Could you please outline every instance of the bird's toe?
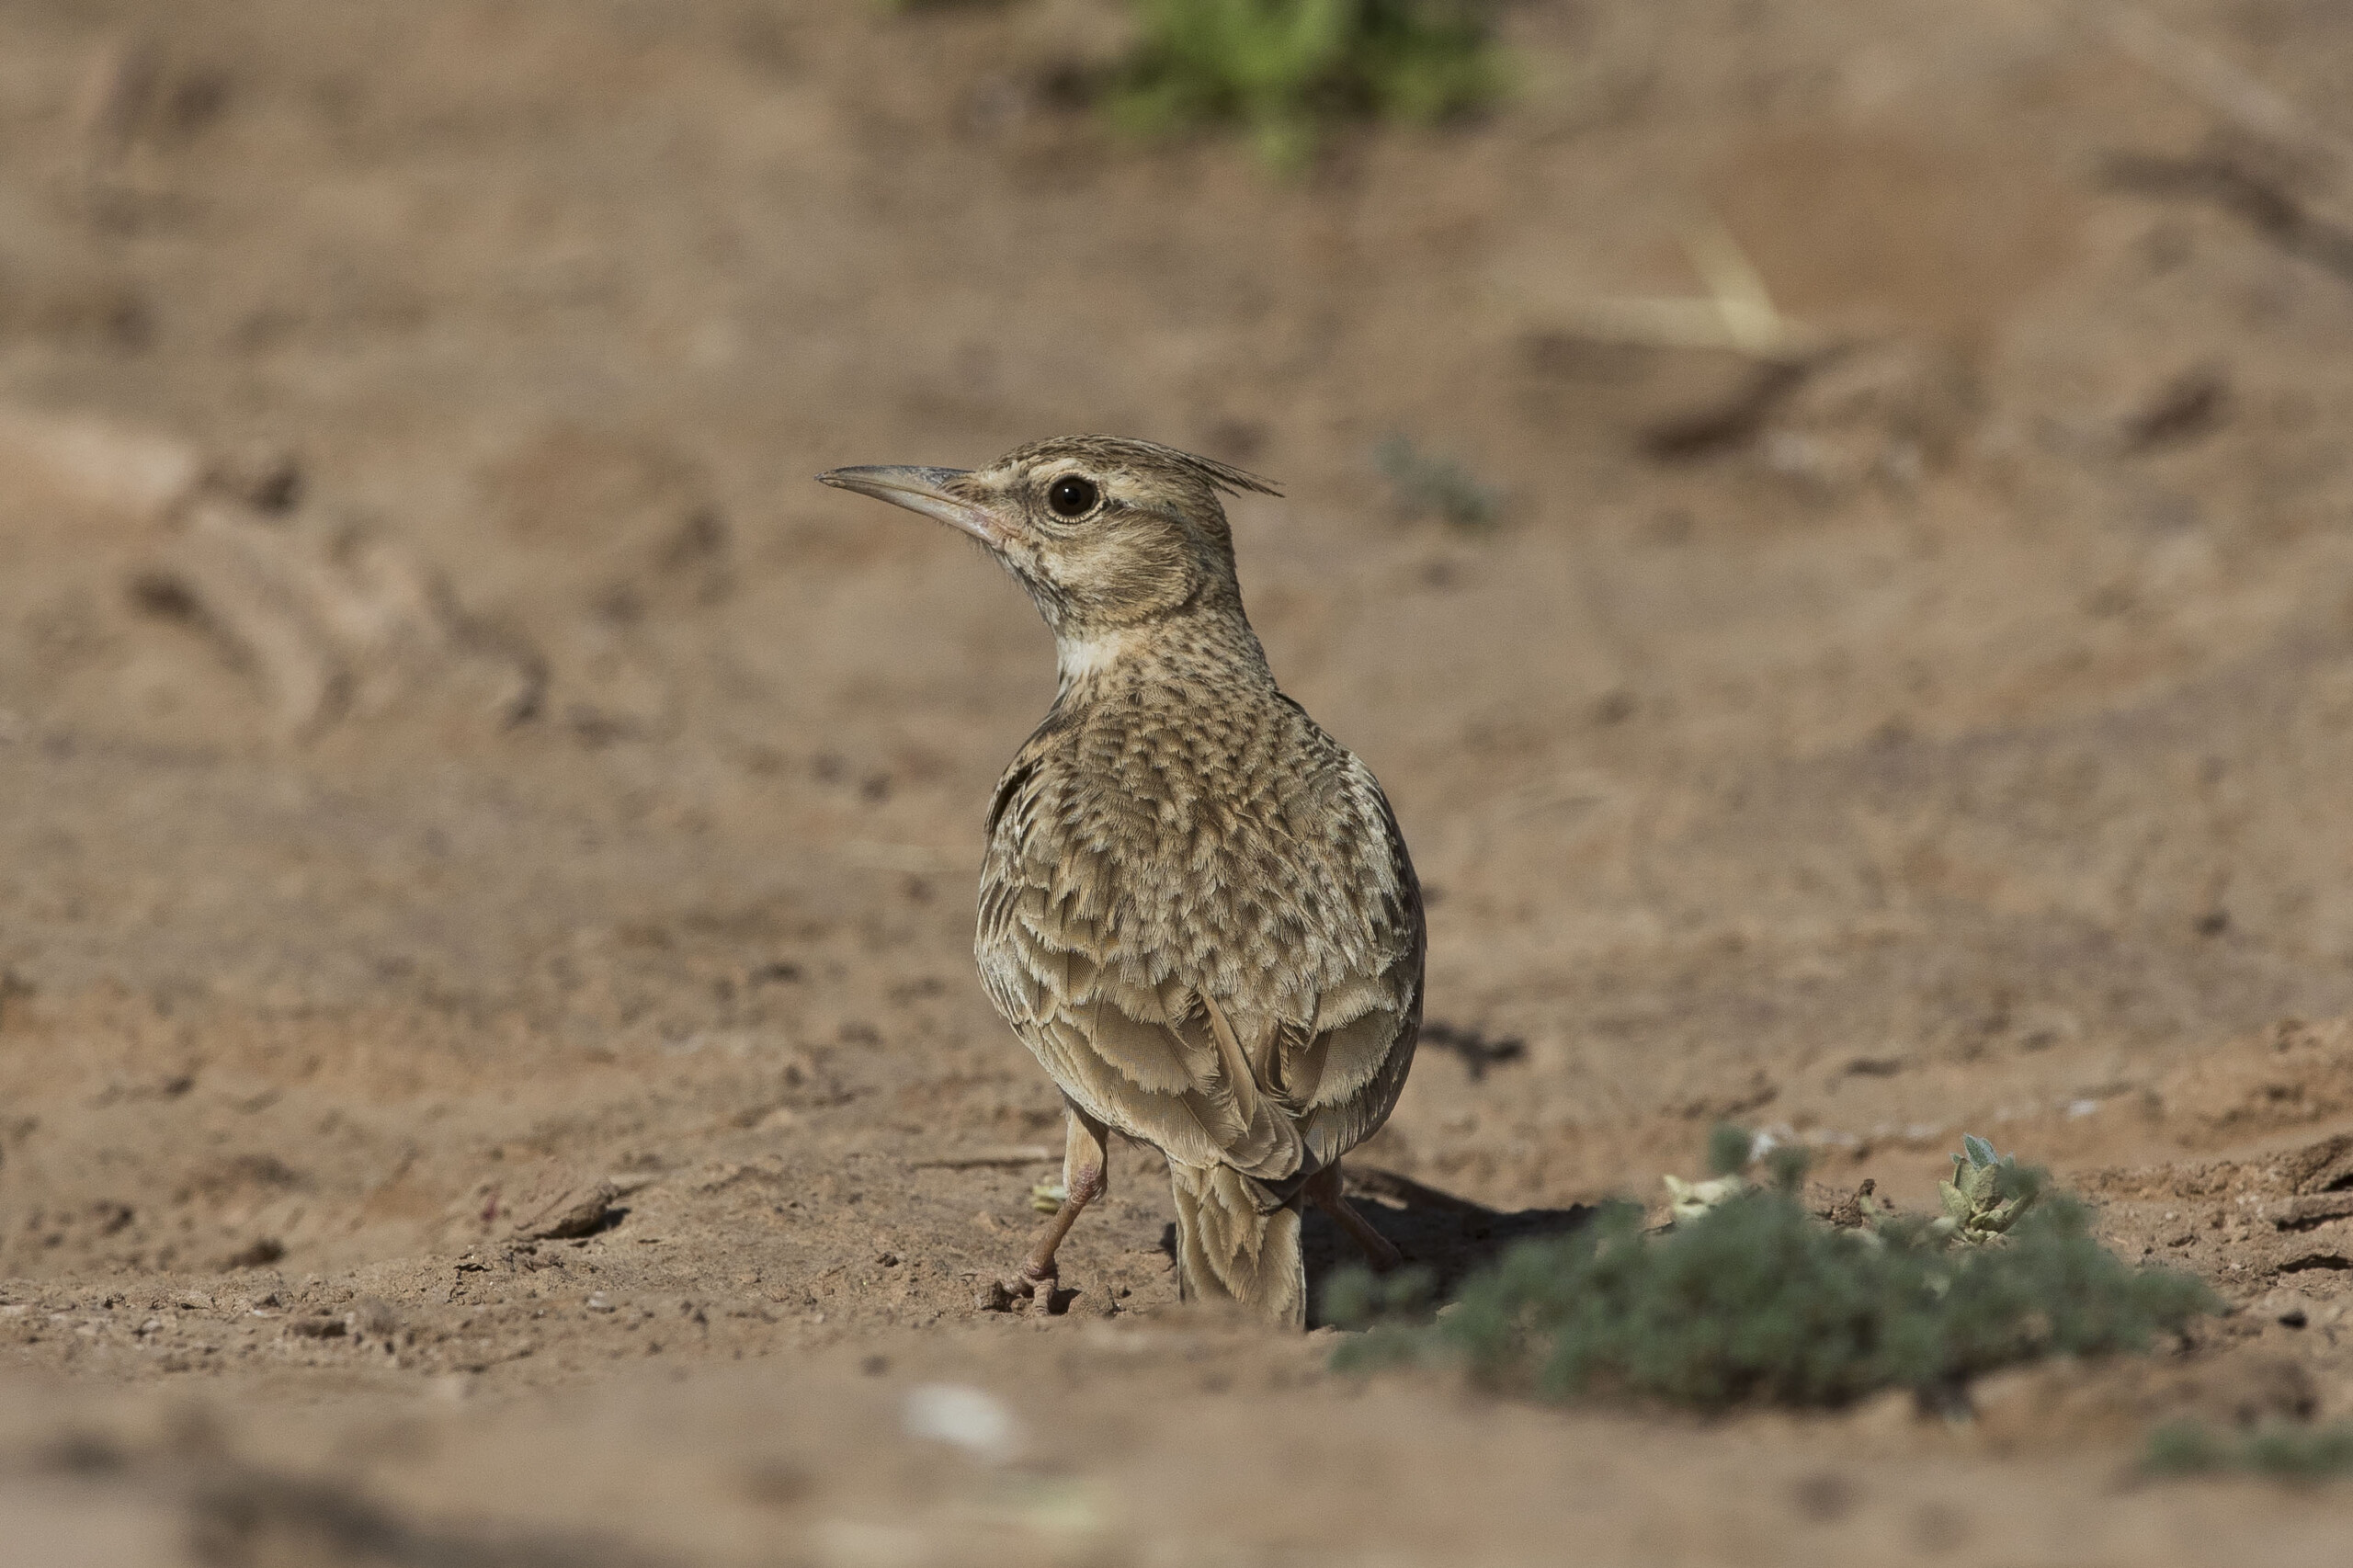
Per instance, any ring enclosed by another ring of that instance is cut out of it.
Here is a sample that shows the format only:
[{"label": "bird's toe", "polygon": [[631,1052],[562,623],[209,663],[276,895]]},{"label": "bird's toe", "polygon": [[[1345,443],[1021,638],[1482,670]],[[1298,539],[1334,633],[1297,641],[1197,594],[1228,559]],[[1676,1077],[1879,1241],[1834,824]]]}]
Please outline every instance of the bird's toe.
[{"label": "bird's toe", "polygon": [[1017,1312],[1025,1310],[1036,1316],[1060,1315],[1076,1292],[1060,1290],[1057,1274],[1050,1269],[1040,1275],[1026,1267],[1009,1277],[986,1282],[976,1294],[975,1307],[982,1312]]},{"label": "bird's toe", "polygon": [[1018,1311],[1020,1303],[1034,1297],[1034,1288],[1029,1282],[1017,1275],[1012,1277],[986,1281],[975,1295],[975,1306],[978,1311],[1002,1312]]}]

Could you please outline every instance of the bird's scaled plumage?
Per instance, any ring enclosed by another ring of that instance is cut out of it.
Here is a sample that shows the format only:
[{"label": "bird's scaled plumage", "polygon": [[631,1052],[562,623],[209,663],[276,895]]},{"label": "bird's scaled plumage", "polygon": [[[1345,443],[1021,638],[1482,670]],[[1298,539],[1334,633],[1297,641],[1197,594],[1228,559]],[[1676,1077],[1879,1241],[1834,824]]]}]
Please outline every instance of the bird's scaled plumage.
[{"label": "bird's scaled plumage", "polygon": [[1272,489],[1242,471],[1143,441],[1082,436],[1031,444],[981,470],[848,469],[823,478],[938,517],[980,538],[1028,589],[1057,639],[1061,684],[1054,705],[1003,775],[991,805],[975,953],[991,1000],[1064,1093],[1072,1118],[1065,1204],[1009,1289],[1051,1302],[1054,1247],[1102,1182],[1104,1128],[1154,1143],[1170,1160],[1181,1280],[1188,1298],[1237,1301],[1279,1323],[1303,1324],[1308,1297],[1298,1237],[1302,1199],[1322,1203],[1383,1263],[1396,1256],[1339,1198],[1337,1160],[1383,1123],[1403,1087],[1419,1028],[1424,940],[1419,894],[1402,835],[1373,775],[1278,688],[1241,603],[1221,491]]}]

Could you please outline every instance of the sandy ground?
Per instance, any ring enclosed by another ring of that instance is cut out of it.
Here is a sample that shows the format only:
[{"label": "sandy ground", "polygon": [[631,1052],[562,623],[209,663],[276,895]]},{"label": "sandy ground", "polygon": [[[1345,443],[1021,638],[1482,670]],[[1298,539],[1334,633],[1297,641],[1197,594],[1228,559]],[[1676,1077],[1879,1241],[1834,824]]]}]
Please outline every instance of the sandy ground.
[{"label": "sandy ground", "polygon": [[[1071,106],[1069,85],[1120,47],[1120,10],[1077,0],[886,12],[757,0],[419,0],[414,5],[15,0],[0,22],[0,1526],[38,1563],[2341,1563],[2346,1494],[2133,1478],[2150,1422],[2353,1416],[2353,17],[2294,0],[2161,5],[2156,35],[2094,4],[1524,5],[1506,9],[1518,97],[1482,126],[1341,137],[1308,179],[1269,179],[1234,145],[1127,146]],[[1278,1341],[1177,1306],[1155,1156],[1130,1149],[1063,1256],[1070,1312],[1047,1323],[972,1314],[972,1280],[1014,1257],[1059,1108],[970,975],[970,899],[988,788],[1051,693],[1049,640],[1011,584],[943,532],[808,483],[846,461],[976,462],[1040,434],[1145,434],[1272,473],[1290,494],[1234,506],[1245,593],[1281,678],[1385,779],[1431,892],[1430,1030],[1397,1118],[1357,1161],[1378,1222],[1447,1272],[1695,1165],[1720,1118],[1813,1144],[1819,1179],[1924,1199],[1965,1131],[2060,1170],[2121,1249],[2199,1271],[2237,1309],[2146,1365],[2006,1374],[1955,1424],[1892,1403],[1806,1418],[1517,1408],[1417,1377],[1359,1386],[1324,1370],[1333,1334]],[[1595,301],[1703,293],[1684,238],[1722,225],[1809,349],[1800,369],[1603,340]],[[1373,453],[1401,433],[1501,497],[1492,528],[1404,515]],[[2162,40],[2192,39],[2274,96],[2218,95]]]}]

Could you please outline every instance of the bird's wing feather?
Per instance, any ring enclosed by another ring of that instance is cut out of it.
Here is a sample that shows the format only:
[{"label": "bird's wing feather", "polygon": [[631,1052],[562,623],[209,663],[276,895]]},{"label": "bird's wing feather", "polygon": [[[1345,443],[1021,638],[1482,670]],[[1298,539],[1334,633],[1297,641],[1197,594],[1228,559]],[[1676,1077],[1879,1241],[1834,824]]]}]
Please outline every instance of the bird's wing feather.
[{"label": "bird's wing feather", "polygon": [[[1097,909],[1109,868],[1072,863],[1095,858],[1055,853],[1042,843],[993,835],[975,951],[985,985],[1000,1012],[1066,1094],[1096,1118],[1155,1145],[1184,1164],[1203,1166],[1223,1164],[1271,1180],[1291,1176],[1301,1167],[1301,1139],[1288,1118],[1266,1102],[1242,1053],[1220,1040],[1211,1014],[1196,990],[1171,976],[1154,985],[1120,954],[1117,924]],[[1006,808],[1018,814],[1030,805],[1017,794]]]},{"label": "bird's wing feather", "polygon": [[[1418,889],[1385,800],[1363,766],[1334,745],[1331,766],[1259,802],[1264,835],[1245,840],[1234,864],[1197,885],[1140,887],[1137,864],[1186,864],[1183,857],[1121,856],[1103,835],[1074,828],[1052,772],[1027,755],[1010,769],[995,802],[975,952],[995,1006],[1063,1089],[1088,1113],[1193,1166],[1230,1165],[1267,1184],[1270,1199],[1365,1137],[1385,1119],[1403,1084],[1419,1026],[1422,944]],[[1187,908],[1199,940],[1152,939],[1138,909]],[[1220,920],[1246,906],[1264,918],[1220,930]],[[1247,899],[1227,884],[1248,879]]]},{"label": "bird's wing feather", "polygon": [[1325,820],[1356,835],[1354,853],[1346,858],[1354,885],[1341,902],[1354,913],[1354,941],[1338,944],[1346,960],[1317,987],[1313,1025],[1283,1032],[1273,1074],[1301,1127],[1312,1164],[1328,1165],[1383,1124],[1401,1092],[1417,1044],[1422,1008],[1425,929],[1417,881],[1391,807],[1368,768],[1348,756],[1339,781],[1344,809],[1325,813]]}]

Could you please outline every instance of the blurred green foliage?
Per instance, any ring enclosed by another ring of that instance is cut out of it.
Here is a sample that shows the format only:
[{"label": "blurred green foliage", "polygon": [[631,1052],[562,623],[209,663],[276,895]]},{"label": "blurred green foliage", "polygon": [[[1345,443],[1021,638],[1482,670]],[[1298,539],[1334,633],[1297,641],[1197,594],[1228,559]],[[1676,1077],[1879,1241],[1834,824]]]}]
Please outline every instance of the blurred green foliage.
[{"label": "blurred green foliage", "polygon": [[1495,522],[1501,506],[1495,490],[1481,483],[1456,460],[1419,450],[1408,437],[1398,434],[1383,441],[1375,450],[1375,461],[1391,484],[1395,506],[1404,517],[1414,518],[1434,516],[1459,528],[1481,529]]},{"label": "blurred green foliage", "polygon": [[1109,101],[1117,122],[1134,131],[1153,135],[1199,123],[1239,122],[1248,130],[1266,161],[1279,168],[1297,168],[1313,154],[1326,124],[1344,118],[1365,117],[1431,122],[1489,102],[1502,87],[1497,61],[1474,0],[1136,0],[1142,37]]},{"label": "blurred green foliage", "polygon": [[1456,1362],[1487,1387],[1553,1399],[1609,1392],[1711,1409],[1752,1401],[1835,1406],[1893,1386],[1947,1402],[1974,1375],[2053,1354],[2086,1357],[2143,1349],[2154,1335],[2219,1307],[2204,1284],[2184,1274],[2130,1267],[2093,1238],[2085,1209],[2052,1196],[2017,1214],[1998,1244],[1964,1246],[1927,1217],[1885,1217],[1868,1229],[1831,1229],[1799,1201],[1796,1165],[1773,1171],[1773,1185],[1744,1190],[1658,1234],[1645,1233],[1639,1211],[1623,1206],[1567,1238],[1522,1244],[1466,1281],[1455,1304],[1428,1320],[1427,1278],[1376,1281],[1356,1273],[1336,1278],[1324,1298],[1327,1320],[1370,1329],[1341,1348],[1336,1365],[1361,1369],[1404,1361]]},{"label": "blurred green foliage", "polygon": [[2194,1422],[2163,1426],[2150,1435],[2143,1453],[2143,1469],[2154,1474],[2253,1473],[2281,1480],[2313,1482],[2353,1475],[2353,1424],[2307,1427],[2280,1424],[2242,1433],[2223,1433]]}]

